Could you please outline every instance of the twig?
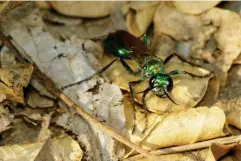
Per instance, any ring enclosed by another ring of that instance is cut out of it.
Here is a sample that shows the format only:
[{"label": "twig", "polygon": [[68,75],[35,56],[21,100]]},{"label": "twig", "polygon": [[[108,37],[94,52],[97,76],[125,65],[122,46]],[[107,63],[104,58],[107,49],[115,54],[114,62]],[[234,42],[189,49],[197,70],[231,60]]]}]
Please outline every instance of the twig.
[{"label": "twig", "polygon": [[[70,108],[74,110],[88,122],[98,127],[103,130],[106,134],[114,138],[122,143],[126,145],[145,156],[151,159],[152,160],[156,160],[154,155],[151,154],[147,151],[138,146],[119,134],[113,131],[110,127],[106,126],[90,115],[86,112],[81,107],[76,105],[70,98],[63,93],[59,89],[52,80],[48,78],[45,74],[41,72],[37,66],[35,65],[33,76],[34,77],[38,78],[45,87],[58,98],[63,102]],[[23,58],[22,54],[27,55],[24,50],[19,51],[12,43],[9,38],[5,36],[1,29],[0,31],[0,38],[4,44],[9,50],[9,51],[13,53],[20,62],[25,63],[29,63],[29,61],[25,58]]]},{"label": "twig", "polygon": [[[152,154],[157,156],[160,155],[176,153],[188,151],[194,150],[201,149],[209,147],[213,143],[229,144],[241,142],[241,135],[235,135],[237,136],[232,136],[220,138],[205,141],[191,144],[187,145],[185,145],[174,147],[162,149],[150,152]],[[142,159],[144,156],[140,154],[133,156],[126,159],[124,160],[128,161],[132,161],[140,159]]]}]

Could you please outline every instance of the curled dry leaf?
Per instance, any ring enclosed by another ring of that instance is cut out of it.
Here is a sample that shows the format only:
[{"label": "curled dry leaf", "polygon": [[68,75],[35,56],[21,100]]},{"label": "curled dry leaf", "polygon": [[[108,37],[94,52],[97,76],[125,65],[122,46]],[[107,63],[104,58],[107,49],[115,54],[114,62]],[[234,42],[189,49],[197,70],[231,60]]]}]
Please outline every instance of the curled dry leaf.
[{"label": "curled dry leaf", "polygon": [[213,143],[210,148],[207,154],[205,161],[218,161],[216,160],[225,161],[237,161],[241,160],[241,144],[234,143],[234,144],[225,145],[217,143]]},{"label": "curled dry leaf", "polygon": [[[157,113],[163,113],[182,110],[184,108],[191,108],[195,106],[203,97],[206,92],[209,80],[210,77],[202,78],[193,78],[190,76],[181,74],[182,75],[173,76],[174,87],[170,95],[173,99],[178,105],[176,105],[167,98],[160,98],[155,95],[151,92],[148,93],[145,100],[147,105],[148,110]],[[109,68],[105,73],[106,78],[107,78],[125,90],[129,90],[128,82],[138,80],[140,79],[140,76],[136,76],[129,74],[121,64],[120,62],[117,62]],[[192,73],[196,75],[207,75],[211,73],[204,69],[185,63],[183,63],[179,60],[177,58],[173,58],[165,67],[165,72],[169,72],[175,69],[184,70],[188,72]],[[134,87],[134,93],[142,91],[149,86],[149,80],[146,80],[139,84]],[[106,54],[105,53],[103,60],[103,65],[108,63],[114,58]],[[141,98],[143,94],[136,94],[135,97],[138,103],[142,103]],[[135,69],[135,63],[131,61],[127,63]]]},{"label": "curled dry leaf", "polygon": [[[17,161],[44,160],[49,160],[54,161],[57,157],[58,161],[60,159],[71,161],[81,160],[82,156],[83,156],[83,152],[77,142],[67,135],[65,133],[65,135],[52,139],[48,138],[46,142],[38,142],[27,144],[18,144],[8,145],[0,147],[0,159],[1,159],[5,161]],[[50,158],[44,158],[44,156],[45,156]]]},{"label": "curled dry leaf", "polygon": [[203,13],[217,5],[217,4],[221,2],[221,0],[217,0],[213,1],[204,1],[206,2],[202,1],[174,1],[168,2],[179,11],[186,14],[192,14],[194,15]]},{"label": "curled dry leaf", "polygon": [[31,77],[33,70],[33,66],[29,64],[16,64],[11,67],[7,68],[1,68],[0,71],[0,78],[2,82],[0,84],[0,90],[2,94],[6,95],[6,99],[17,102],[22,103],[24,102],[23,92],[23,88],[27,86],[31,78]]},{"label": "curled dry leaf", "polygon": [[73,2],[67,2],[61,1],[63,2],[54,1],[50,1],[52,2],[49,2],[54,9],[58,12],[64,15],[71,16],[79,17],[94,18],[103,17],[109,15],[113,2],[109,1],[93,2],[86,1],[84,2],[79,2],[81,1],[76,2],[72,1]]},{"label": "curled dry leaf", "polygon": [[228,124],[232,125],[240,129],[241,129],[241,110],[235,110],[233,111],[228,113],[227,116],[227,120]]},{"label": "curled dry leaf", "polygon": [[[160,115],[152,113],[148,113],[146,120],[142,118],[144,114],[137,115],[136,122],[140,122],[137,128],[137,133],[131,134],[133,126],[133,110],[128,97],[124,98],[125,107],[125,111],[127,123],[127,135],[131,141],[140,144],[140,146],[146,149],[153,150],[164,147],[168,147],[177,145],[181,145],[193,143],[199,141],[206,140],[218,137],[224,136],[228,133],[225,132],[225,124],[226,118],[224,112],[219,108],[215,106],[210,108],[206,107],[199,107],[195,109],[190,109],[166,115]],[[146,121],[147,125],[147,128],[144,134],[141,133],[142,129],[140,127],[144,125]]]},{"label": "curled dry leaf", "polygon": [[131,2],[130,5],[127,15],[126,25],[129,32],[137,37],[139,37],[144,34],[147,30],[149,26],[152,22],[154,14],[159,4],[158,2],[149,2],[151,3],[143,2]]}]

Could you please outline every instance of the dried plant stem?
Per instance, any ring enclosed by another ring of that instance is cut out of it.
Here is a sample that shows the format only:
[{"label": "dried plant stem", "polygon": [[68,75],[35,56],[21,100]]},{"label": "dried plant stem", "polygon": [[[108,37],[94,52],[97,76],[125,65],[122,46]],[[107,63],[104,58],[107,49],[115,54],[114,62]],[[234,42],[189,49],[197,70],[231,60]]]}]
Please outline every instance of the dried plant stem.
[{"label": "dried plant stem", "polygon": [[[86,112],[80,107],[75,104],[70,98],[63,93],[59,89],[52,80],[48,78],[45,74],[41,72],[37,66],[35,66],[33,77],[36,77],[46,88],[47,89],[63,102],[70,108],[74,110],[88,122],[91,124],[96,126],[103,130],[106,134],[114,138],[124,144],[128,146],[141,154],[153,160],[156,160],[154,155],[143,149],[137,145],[131,142],[127,139],[119,134],[113,131],[110,127],[106,126],[90,115]],[[28,55],[22,52],[26,52],[24,51],[19,52],[19,51],[12,43],[9,38],[5,36],[3,32],[0,29],[0,38],[4,44],[9,50],[9,51],[13,53],[20,62],[25,63],[29,63],[29,61],[22,55]]]},{"label": "dried plant stem", "polygon": [[[174,147],[166,148],[150,152],[152,154],[157,156],[158,155],[170,154],[175,153],[183,152],[193,150],[201,149],[209,147],[213,143],[229,144],[241,142],[241,135],[235,135],[237,136],[232,136],[220,138],[215,139],[191,144],[187,145],[185,145]],[[126,159],[126,161],[129,160],[127,161],[137,160],[143,158],[144,156],[140,154],[133,156]]]}]

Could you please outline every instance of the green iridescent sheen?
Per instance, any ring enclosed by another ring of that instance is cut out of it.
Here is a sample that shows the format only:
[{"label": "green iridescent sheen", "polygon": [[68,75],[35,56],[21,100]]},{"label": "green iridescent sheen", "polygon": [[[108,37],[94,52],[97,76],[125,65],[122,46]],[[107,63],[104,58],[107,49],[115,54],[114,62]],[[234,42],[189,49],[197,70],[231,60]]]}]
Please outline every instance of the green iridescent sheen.
[{"label": "green iridescent sheen", "polygon": [[169,82],[168,81],[168,80],[170,76],[162,74],[158,74],[158,76],[157,74],[154,81],[154,85],[153,83],[154,87],[162,88],[167,86]]},{"label": "green iridescent sheen", "polygon": [[158,74],[163,74],[165,73],[164,69],[163,62],[161,59],[154,57],[146,57],[145,60],[145,64],[143,66],[143,72],[144,70],[143,75],[146,79],[147,78],[154,76]]},{"label": "green iridescent sheen", "polygon": [[132,52],[132,51],[125,48],[122,48],[118,50],[117,55],[118,56],[125,58],[129,58],[129,54],[133,53]]},{"label": "green iridescent sheen", "polygon": [[145,33],[143,36],[143,41],[145,46],[149,45],[148,44],[147,39],[147,35]]},{"label": "green iridescent sheen", "polygon": [[130,57],[130,53],[131,55],[132,51],[128,49],[122,41],[117,42],[118,44],[118,46],[115,45],[111,39],[106,38],[102,43],[103,46],[105,50],[114,55],[118,57],[121,57],[125,59],[129,59]]}]

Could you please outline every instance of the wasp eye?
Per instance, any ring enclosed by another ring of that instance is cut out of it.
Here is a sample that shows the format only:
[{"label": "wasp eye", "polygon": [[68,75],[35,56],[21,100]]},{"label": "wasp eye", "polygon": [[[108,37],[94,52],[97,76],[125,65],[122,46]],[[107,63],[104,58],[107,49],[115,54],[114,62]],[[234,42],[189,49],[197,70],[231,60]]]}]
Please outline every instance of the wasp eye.
[{"label": "wasp eye", "polygon": [[166,87],[166,90],[168,93],[172,91],[173,87],[173,81],[171,77],[167,77],[169,78],[167,79],[168,83]]}]

